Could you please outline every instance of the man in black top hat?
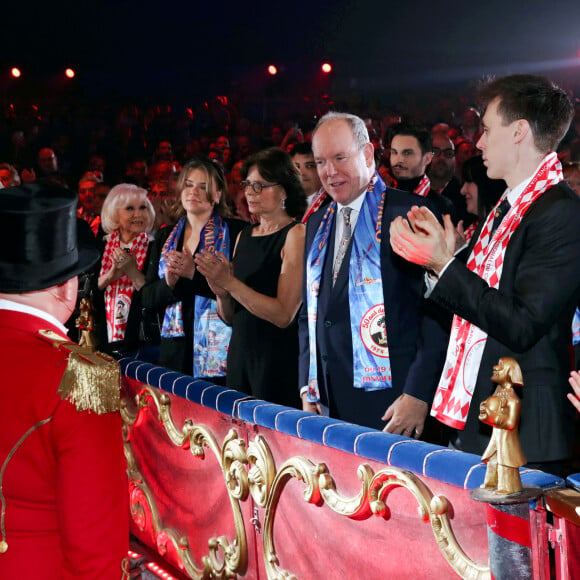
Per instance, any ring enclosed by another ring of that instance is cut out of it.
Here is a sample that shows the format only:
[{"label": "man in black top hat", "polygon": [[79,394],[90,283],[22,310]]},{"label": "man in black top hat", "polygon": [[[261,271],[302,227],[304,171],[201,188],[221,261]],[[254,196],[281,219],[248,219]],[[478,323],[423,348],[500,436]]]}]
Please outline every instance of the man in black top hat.
[{"label": "man in black top hat", "polygon": [[[0,197],[0,349],[3,359],[0,369],[0,466],[0,492],[2,503],[0,518],[0,578],[58,578],[62,577],[103,578],[122,578],[128,546],[127,484],[119,412],[119,367],[112,359],[82,349],[67,339],[63,325],[74,308],[77,292],[77,275],[98,260],[98,251],[77,246],[76,195],[71,191],[50,185],[34,185],[6,188]],[[29,558],[32,544],[35,558]]]}]

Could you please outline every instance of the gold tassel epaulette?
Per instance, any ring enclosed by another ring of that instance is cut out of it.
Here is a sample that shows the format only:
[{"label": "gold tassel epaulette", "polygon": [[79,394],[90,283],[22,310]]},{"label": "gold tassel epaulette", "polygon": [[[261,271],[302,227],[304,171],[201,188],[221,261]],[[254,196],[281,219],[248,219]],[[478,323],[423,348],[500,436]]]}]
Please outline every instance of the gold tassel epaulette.
[{"label": "gold tassel epaulette", "polygon": [[121,375],[119,366],[117,361],[108,355],[90,350],[75,343],[71,342],[50,330],[39,330],[39,337],[50,343],[56,348],[69,354],[67,366],[58,389],[58,393],[63,400],[67,400],[73,404],[79,412],[87,410],[100,414],[118,411],[120,407],[120,397]]}]

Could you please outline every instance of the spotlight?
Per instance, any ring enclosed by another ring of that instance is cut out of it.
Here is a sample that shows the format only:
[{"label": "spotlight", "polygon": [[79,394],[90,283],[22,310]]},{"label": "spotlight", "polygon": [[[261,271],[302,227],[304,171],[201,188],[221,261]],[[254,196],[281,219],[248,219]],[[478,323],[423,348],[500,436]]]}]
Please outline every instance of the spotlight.
[{"label": "spotlight", "polygon": [[269,65],[267,69],[268,73],[273,76],[277,74],[278,71],[275,65]]},{"label": "spotlight", "polygon": [[332,65],[326,62],[322,64],[321,69],[323,72],[327,74],[331,72],[332,70]]},{"label": "spotlight", "polygon": [[65,76],[70,79],[74,78],[75,76],[75,71],[71,68],[67,68],[65,71]]},{"label": "spotlight", "polygon": [[20,78],[21,76],[21,72],[19,68],[15,67],[14,66],[11,70],[11,73],[12,77],[16,78]]}]

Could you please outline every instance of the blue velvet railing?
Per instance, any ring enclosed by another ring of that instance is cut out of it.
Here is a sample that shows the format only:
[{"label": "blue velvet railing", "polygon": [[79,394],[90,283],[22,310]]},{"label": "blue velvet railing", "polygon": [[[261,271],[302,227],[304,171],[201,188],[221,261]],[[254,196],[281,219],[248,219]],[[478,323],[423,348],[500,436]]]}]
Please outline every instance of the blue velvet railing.
[{"label": "blue velvet railing", "polygon": [[[248,423],[254,424],[358,456],[408,470],[416,474],[466,489],[476,488],[483,483],[486,468],[478,456],[457,451],[401,436],[384,433],[368,428],[259,400],[237,391],[187,376],[135,359],[124,358],[120,360],[122,371],[127,377],[160,389]],[[522,483],[549,489],[561,487],[565,484],[561,478],[540,471],[521,468]],[[568,478],[568,484],[580,490],[580,474]]]}]

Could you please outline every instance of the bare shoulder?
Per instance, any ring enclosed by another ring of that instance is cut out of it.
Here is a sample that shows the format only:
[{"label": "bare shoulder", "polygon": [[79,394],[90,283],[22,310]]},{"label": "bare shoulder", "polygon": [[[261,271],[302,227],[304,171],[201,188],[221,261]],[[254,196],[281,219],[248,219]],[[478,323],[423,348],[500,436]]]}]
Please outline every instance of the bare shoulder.
[{"label": "bare shoulder", "polygon": [[306,229],[305,225],[301,223],[297,223],[288,231],[284,245],[281,252],[282,259],[289,258],[293,260],[297,259],[299,256],[301,259],[304,249]]},{"label": "bare shoulder", "polygon": [[298,223],[292,227],[289,231],[287,237],[287,242],[291,240],[295,242],[299,242],[304,240],[306,232],[306,227],[303,223]]}]

